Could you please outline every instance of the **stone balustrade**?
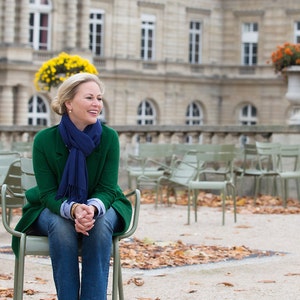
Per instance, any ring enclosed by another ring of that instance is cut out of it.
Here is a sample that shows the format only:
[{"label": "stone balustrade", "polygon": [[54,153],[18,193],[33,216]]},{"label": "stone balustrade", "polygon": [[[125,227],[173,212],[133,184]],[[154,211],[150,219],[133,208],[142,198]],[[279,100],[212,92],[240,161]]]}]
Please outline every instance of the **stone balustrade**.
[{"label": "stone balustrade", "polygon": [[[256,141],[271,141],[283,139],[286,141],[288,137],[293,137],[289,143],[294,143],[300,135],[300,126],[296,125],[265,125],[245,126],[235,125],[221,126],[213,125],[191,126],[185,125],[181,126],[175,125],[147,125],[143,126],[133,125],[127,125],[121,126],[111,126],[119,133],[121,149],[128,149],[136,147],[140,143],[148,142],[157,143],[187,143],[185,142],[194,143],[235,143],[238,147],[246,138],[248,143]],[[31,142],[38,131],[45,127],[35,126],[6,126],[2,125],[0,128],[0,141],[3,149],[9,149],[12,142]]]}]

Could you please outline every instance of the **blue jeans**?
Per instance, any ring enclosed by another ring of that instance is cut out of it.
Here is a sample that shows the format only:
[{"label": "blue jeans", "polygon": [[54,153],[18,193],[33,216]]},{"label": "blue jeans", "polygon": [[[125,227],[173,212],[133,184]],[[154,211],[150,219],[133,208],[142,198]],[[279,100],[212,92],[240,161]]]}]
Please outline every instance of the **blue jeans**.
[{"label": "blue jeans", "polygon": [[[42,212],[34,225],[35,230],[38,230],[40,234],[48,236],[49,240],[50,255],[52,263],[53,275],[58,297],[59,300],[75,300],[79,299],[84,300],[103,300],[107,299],[107,290],[112,240],[113,233],[121,230],[122,223],[119,216],[113,208],[108,209],[105,215],[96,219],[94,226],[89,232],[89,237],[75,232],[74,221],[65,219],[46,208]],[[78,258],[78,247],[81,246],[82,265],[81,276],[81,285],[80,282],[80,276]]]}]

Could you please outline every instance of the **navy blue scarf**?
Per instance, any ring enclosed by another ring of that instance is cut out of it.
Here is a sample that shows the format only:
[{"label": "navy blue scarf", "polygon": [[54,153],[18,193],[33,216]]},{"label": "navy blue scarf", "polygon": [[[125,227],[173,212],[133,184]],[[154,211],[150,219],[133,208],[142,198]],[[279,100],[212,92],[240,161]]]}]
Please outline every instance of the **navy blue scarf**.
[{"label": "navy blue scarf", "polygon": [[88,194],[88,178],[86,162],[86,157],[91,154],[94,149],[99,145],[102,132],[102,127],[100,121],[98,121],[94,124],[88,126],[81,132],[72,122],[67,114],[64,114],[58,127],[63,140],[70,152],[65,166],[63,174],[56,197],[56,199],[60,199],[66,196],[68,202],[86,203]]}]

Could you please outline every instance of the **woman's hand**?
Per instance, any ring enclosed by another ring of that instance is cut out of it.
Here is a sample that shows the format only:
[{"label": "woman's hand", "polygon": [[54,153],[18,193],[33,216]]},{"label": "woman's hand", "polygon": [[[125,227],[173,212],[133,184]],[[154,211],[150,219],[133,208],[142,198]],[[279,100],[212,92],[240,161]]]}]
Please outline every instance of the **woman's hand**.
[{"label": "woman's hand", "polygon": [[75,230],[79,233],[81,233],[88,236],[89,235],[88,231],[92,229],[94,225],[95,220],[94,218],[95,208],[94,206],[90,206],[83,204],[81,204],[76,207],[74,212],[75,220]]}]

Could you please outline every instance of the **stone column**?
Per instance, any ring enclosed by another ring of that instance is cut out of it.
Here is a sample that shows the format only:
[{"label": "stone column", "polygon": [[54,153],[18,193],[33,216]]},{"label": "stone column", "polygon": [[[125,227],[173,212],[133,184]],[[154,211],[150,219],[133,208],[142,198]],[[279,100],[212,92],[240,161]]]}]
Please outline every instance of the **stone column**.
[{"label": "stone column", "polygon": [[4,30],[4,43],[6,43],[11,44],[15,42],[15,0],[5,0],[4,9],[5,7],[4,16],[4,25],[5,23]]},{"label": "stone column", "polygon": [[67,8],[66,27],[66,45],[67,49],[72,49],[76,48],[76,44],[77,26],[77,18],[78,14],[77,7],[77,0],[68,0],[67,3]]},{"label": "stone column", "polygon": [[21,0],[21,4],[20,5],[21,7],[20,12],[21,10],[20,17],[20,25],[19,40],[21,45],[28,45],[29,43],[29,4],[28,0]]},{"label": "stone column", "polygon": [[81,8],[79,30],[80,30],[79,34],[80,38],[79,43],[79,47],[83,50],[87,51],[89,48],[89,16],[90,0],[84,0],[86,1],[81,1]]},{"label": "stone column", "polygon": [[3,86],[2,89],[0,97],[0,124],[3,125],[13,125],[14,123],[14,104],[13,91],[13,87],[11,86]]},{"label": "stone column", "polygon": [[30,95],[28,87],[24,86],[18,86],[17,93],[17,97],[15,112],[15,121],[16,125],[27,125],[28,123],[28,107],[29,95]]}]

